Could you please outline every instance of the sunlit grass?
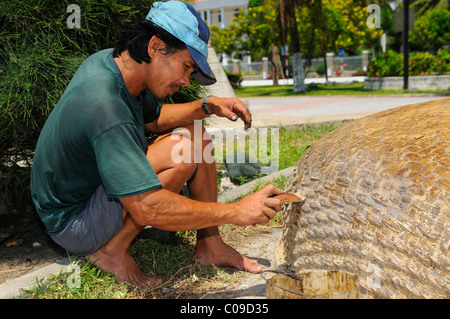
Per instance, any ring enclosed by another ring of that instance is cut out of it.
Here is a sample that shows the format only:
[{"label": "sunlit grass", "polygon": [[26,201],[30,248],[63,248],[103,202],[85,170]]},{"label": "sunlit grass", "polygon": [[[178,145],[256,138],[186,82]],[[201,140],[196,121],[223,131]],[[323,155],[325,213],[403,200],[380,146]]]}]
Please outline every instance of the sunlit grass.
[{"label": "sunlit grass", "polygon": [[306,92],[298,93],[293,91],[293,85],[266,86],[244,87],[234,90],[238,98],[250,97],[271,97],[294,96],[316,96],[339,95],[374,95],[397,94],[407,94],[430,93],[448,93],[450,90],[421,90],[417,91],[401,90],[372,90],[364,89],[364,82],[347,84],[342,83],[330,84],[328,85],[324,84],[306,85]]}]

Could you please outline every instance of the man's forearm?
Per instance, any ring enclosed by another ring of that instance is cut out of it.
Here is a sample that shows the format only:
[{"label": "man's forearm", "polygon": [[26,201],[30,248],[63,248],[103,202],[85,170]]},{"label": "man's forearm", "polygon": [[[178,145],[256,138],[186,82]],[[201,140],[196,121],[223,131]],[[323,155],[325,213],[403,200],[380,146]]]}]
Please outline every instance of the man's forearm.
[{"label": "man's forearm", "polygon": [[221,203],[195,201],[164,189],[160,189],[120,199],[125,209],[131,214],[138,224],[143,225],[149,225],[161,229],[171,231],[181,231],[205,228],[234,222],[236,218],[236,211],[232,205]]},{"label": "man's forearm", "polygon": [[160,133],[164,132],[180,127],[191,124],[196,120],[201,120],[207,116],[204,112],[201,107],[201,100],[191,102],[182,104],[166,104],[162,106],[159,118],[155,121],[151,123],[145,125],[146,129],[153,133]]}]

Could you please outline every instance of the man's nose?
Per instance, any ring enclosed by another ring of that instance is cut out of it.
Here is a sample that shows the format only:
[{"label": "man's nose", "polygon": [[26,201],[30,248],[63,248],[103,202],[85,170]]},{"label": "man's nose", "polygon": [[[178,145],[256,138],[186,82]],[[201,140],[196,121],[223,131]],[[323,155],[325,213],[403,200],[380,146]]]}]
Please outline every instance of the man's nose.
[{"label": "man's nose", "polygon": [[186,72],[181,80],[181,86],[186,87],[188,87],[190,83],[190,76],[191,72]]}]

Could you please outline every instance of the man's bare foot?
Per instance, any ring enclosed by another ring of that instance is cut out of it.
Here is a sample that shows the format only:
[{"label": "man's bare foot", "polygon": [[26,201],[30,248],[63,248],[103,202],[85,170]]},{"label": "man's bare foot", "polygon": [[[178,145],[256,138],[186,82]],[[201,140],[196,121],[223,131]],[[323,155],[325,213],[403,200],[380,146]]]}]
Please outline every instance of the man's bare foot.
[{"label": "man's bare foot", "polygon": [[101,248],[94,253],[85,257],[104,271],[114,273],[118,282],[131,284],[140,287],[154,287],[161,284],[162,280],[144,274],[139,268],[136,262],[131,255],[127,252],[121,254],[113,255],[109,254]]},{"label": "man's bare foot", "polygon": [[240,270],[245,270],[254,273],[258,273],[262,271],[262,269],[257,260],[247,258],[228,245],[223,242],[220,236],[213,236],[199,240],[198,239],[194,256],[198,258],[199,263],[203,265],[228,266],[236,267]]}]

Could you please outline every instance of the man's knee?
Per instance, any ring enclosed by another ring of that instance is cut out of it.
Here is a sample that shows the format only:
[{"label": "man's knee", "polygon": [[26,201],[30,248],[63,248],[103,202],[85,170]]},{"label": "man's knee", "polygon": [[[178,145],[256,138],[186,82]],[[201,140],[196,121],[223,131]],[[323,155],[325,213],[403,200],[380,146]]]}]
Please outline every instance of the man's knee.
[{"label": "man's knee", "polygon": [[[184,162],[191,161],[195,164],[204,163],[202,162],[212,163],[214,160],[213,146],[211,138],[205,128],[200,122],[196,122],[187,126],[175,129],[172,133],[171,138],[175,142],[172,151],[179,163],[181,159],[178,155],[180,152],[180,148],[185,150],[183,158]],[[183,140],[181,143],[181,137]]]},{"label": "man's knee", "polygon": [[174,131],[172,134],[170,139],[172,144],[170,157],[175,169],[181,173],[184,173],[188,175],[193,175],[197,167],[197,163],[195,161],[195,156],[196,148],[194,143],[190,136],[188,131],[183,128]]},{"label": "man's knee", "polygon": [[184,127],[177,129],[176,129],[172,132],[175,132],[179,130],[185,132],[193,142],[202,146],[202,148],[203,148],[211,142],[211,138],[203,125],[201,121],[195,121],[194,123],[187,125]]}]

